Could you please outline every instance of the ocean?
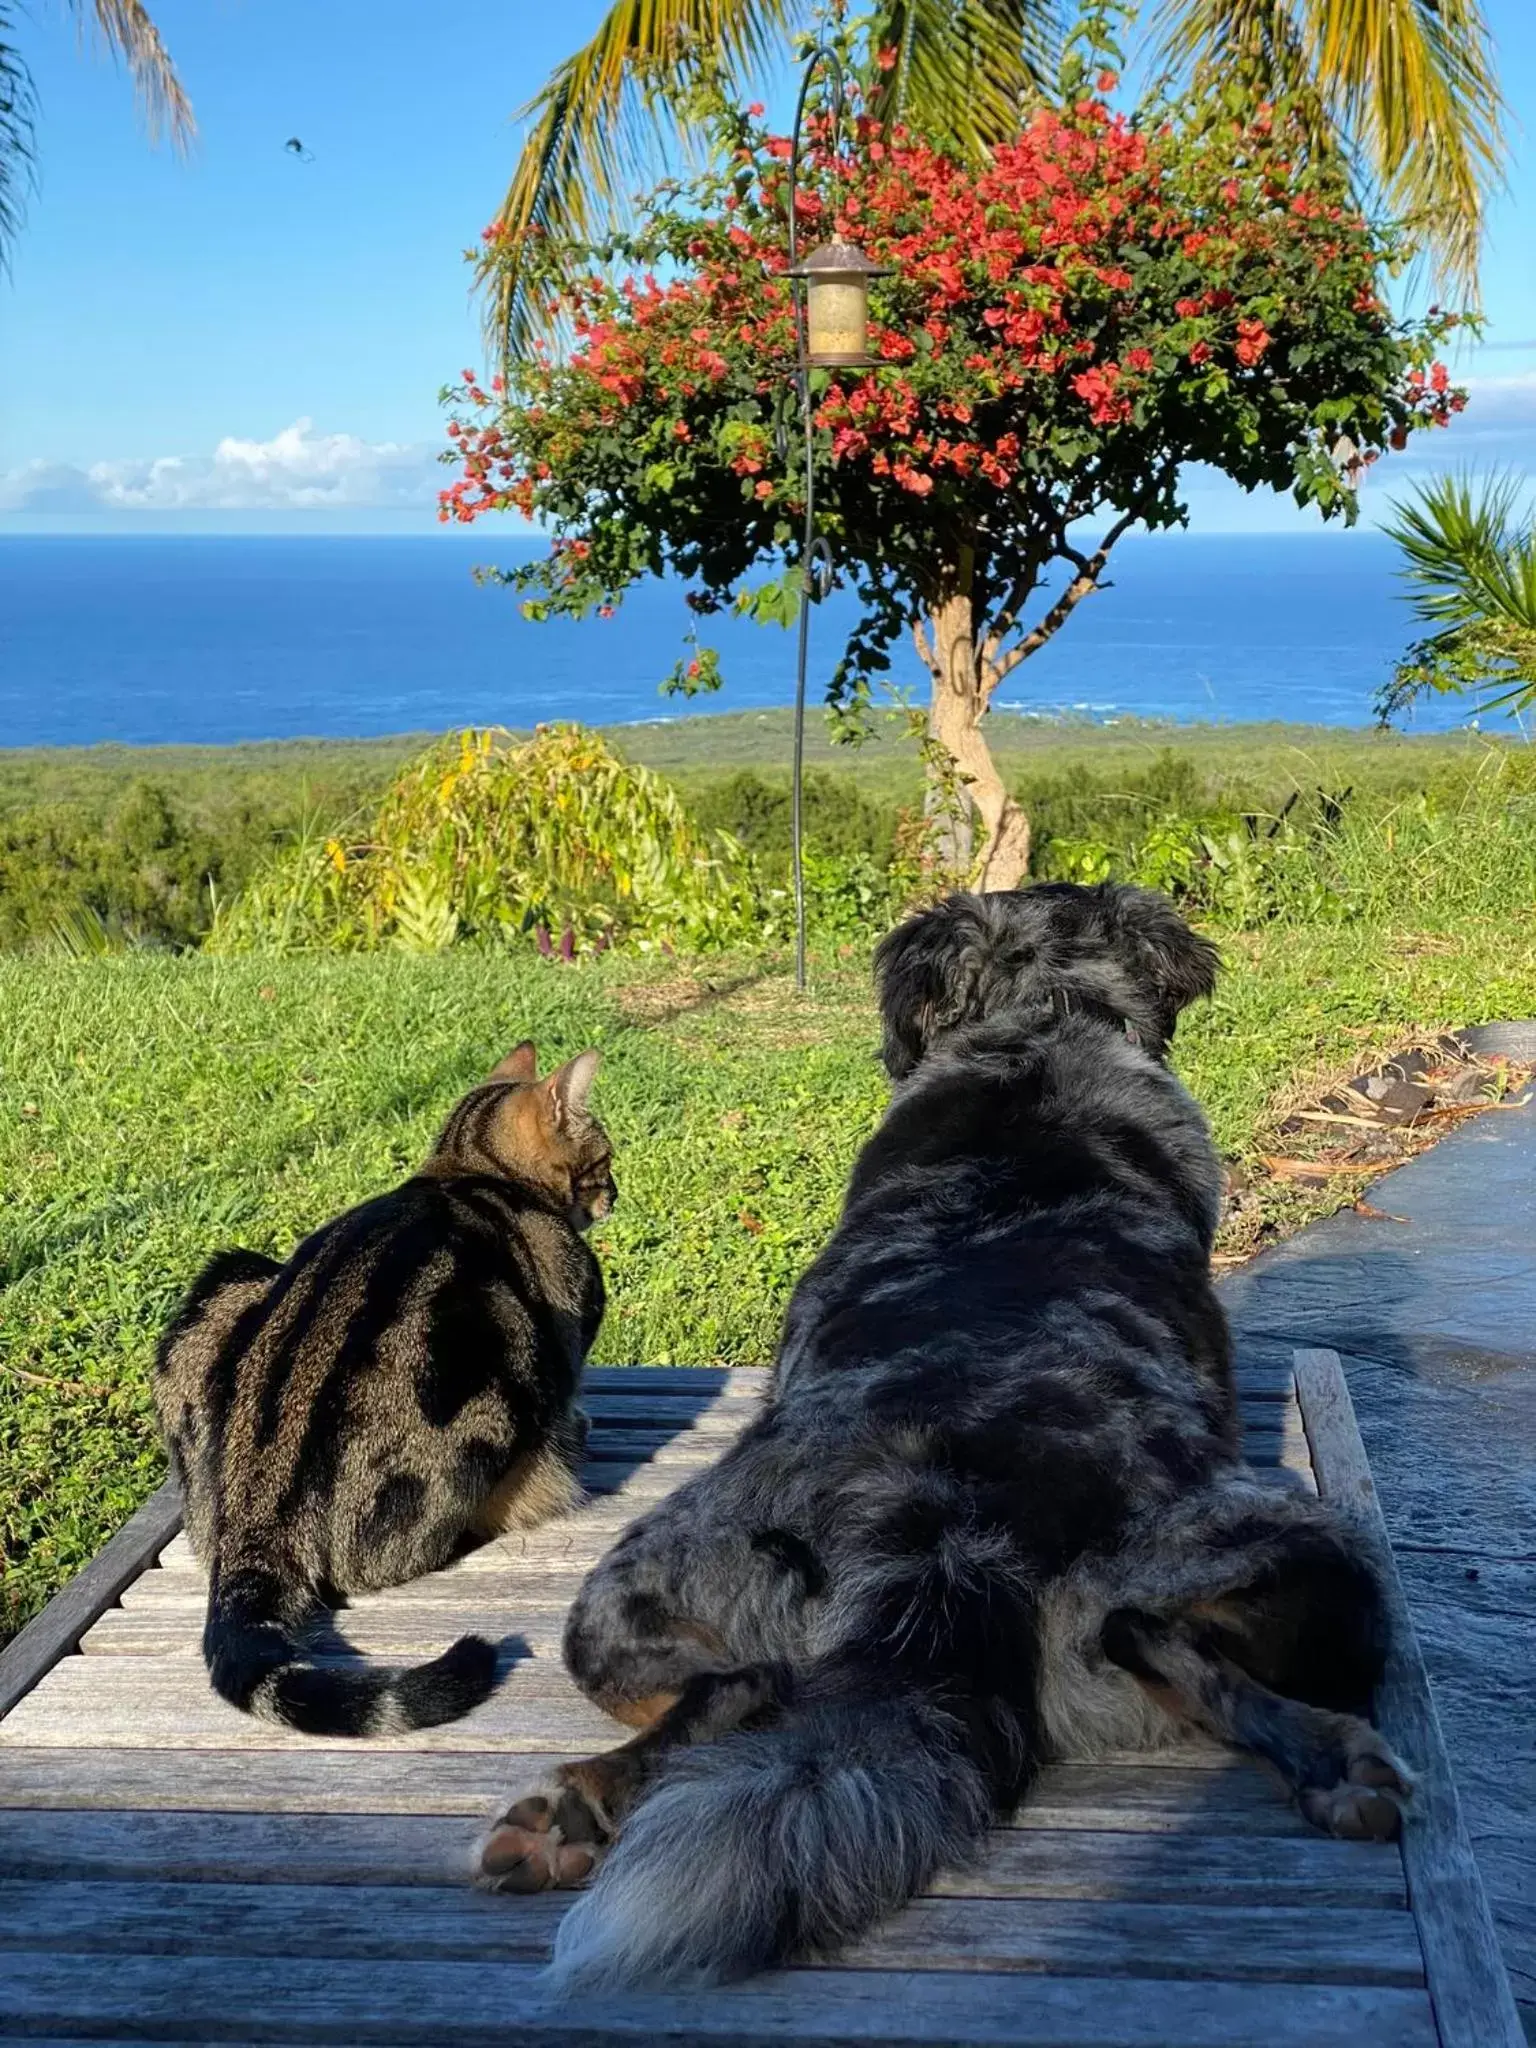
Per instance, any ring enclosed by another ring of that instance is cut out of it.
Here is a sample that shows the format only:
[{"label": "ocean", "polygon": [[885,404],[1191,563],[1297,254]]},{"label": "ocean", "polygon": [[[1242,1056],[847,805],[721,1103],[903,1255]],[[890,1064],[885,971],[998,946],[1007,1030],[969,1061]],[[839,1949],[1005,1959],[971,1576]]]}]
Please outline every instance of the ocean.
[{"label": "ocean", "polygon": [[[611,621],[527,623],[512,592],[475,583],[476,563],[517,560],[517,543],[488,530],[483,535],[406,538],[0,537],[0,746],[222,742],[306,736],[365,736],[487,722],[519,727],[558,717],[608,724],[786,704],[793,700],[794,634],[730,619],[700,622],[700,637],[721,651],[725,691],[688,702],[658,693],[685,646],[690,620],[676,586],[639,586]],[[1013,673],[1000,692],[1000,708],[1040,715],[1230,722],[1279,719],[1358,727],[1370,723],[1374,696],[1414,629],[1398,590],[1393,546],[1374,533],[1303,536],[1154,536],[1122,542],[1105,592],[1085,602],[1052,644]],[[853,612],[834,595],[813,620],[810,698],[820,697]],[[1423,730],[1464,723],[1467,707],[1438,700],[1416,714]],[[896,679],[921,687],[916,658],[906,646],[896,655]]]}]

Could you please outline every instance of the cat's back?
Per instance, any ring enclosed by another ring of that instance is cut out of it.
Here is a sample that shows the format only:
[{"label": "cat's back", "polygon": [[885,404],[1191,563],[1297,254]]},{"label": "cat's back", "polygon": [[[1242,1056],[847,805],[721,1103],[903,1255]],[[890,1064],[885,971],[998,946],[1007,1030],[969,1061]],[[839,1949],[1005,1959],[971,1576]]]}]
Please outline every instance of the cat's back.
[{"label": "cat's back", "polygon": [[576,1233],[513,1187],[489,1178],[419,1175],[331,1221],[300,1244],[255,1307],[232,1327],[205,1385],[212,1409],[222,1408],[225,1454],[277,1477],[316,1463],[333,1470],[337,1443],[385,1442],[394,1431],[445,1427],[483,1399],[537,1382],[552,1409],[573,1393],[596,1278],[593,1257]]},{"label": "cat's back", "polygon": [[494,1194],[470,1206],[449,1185],[420,1176],[333,1218],[299,1244],[243,1327],[232,1331],[226,1360],[231,1408],[249,1410],[246,1421],[259,1444],[282,1441],[282,1410],[324,1399],[333,1420],[341,1422],[352,1394],[377,1374],[419,1367],[432,1345],[434,1329],[446,1313],[506,1281],[517,1271],[515,1229]]}]

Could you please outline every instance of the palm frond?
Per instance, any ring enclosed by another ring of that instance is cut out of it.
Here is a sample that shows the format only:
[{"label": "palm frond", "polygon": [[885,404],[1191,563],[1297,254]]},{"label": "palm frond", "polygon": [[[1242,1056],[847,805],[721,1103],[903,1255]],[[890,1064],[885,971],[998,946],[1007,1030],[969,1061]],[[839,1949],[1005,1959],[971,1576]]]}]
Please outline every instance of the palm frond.
[{"label": "palm frond", "polygon": [[1276,91],[1310,91],[1337,144],[1354,148],[1393,212],[1415,226],[1444,284],[1475,299],[1486,204],[1503,180],[1507,107],[1500,90],[1489,31],[1479,0],[1162,0],[1154,26],[1165,62],[1214,70],[1237,55],[1266,67]]},{"label": "palm frond", "polygon": [[521,351],[539,324],[539,309],[530,304],[522,238],[530,232],[556,242],[591,238],[598,223],[606,230],[625,218],[624,185],[652,163],[657,145],[681,140],[687,130],[685,103],[701,60],[733,80],[764,64],[808,9],[803,0],[616,0],[590,41],[562,63],[520,116],[532,123],[499,215],[503,238],[500,251],[483,262],[479,281],[490,289],[490,325],[503,349]]},{"label": "palm frond", "polygon": [[1017,135],[1023,103],[1054,69],[1061,41],[1062,11],[1056,0],[885,0],[875,12],[871,34],[876,47],[894,50],[897,62],[881,76],[871,110],[884,121],[905,121],[928,137],[940,138],[966,156],[976,157]]},{"label": "palm frond", "polygon": [[153,141],[167,138],[178,150],[187,148],[196,132],[192,107],[154,22],[142,0],[68,0],[83,29],[88,11],[97,37],[129,70]]},{"label": "palm frond", "polygon": [[1481,479],[1464,473],[1440,477],[1420,487],[1416,499],[1394,503],[1396,521],[1384,530],[1402,551],[1415,610],[1426,623],[1452,627],[1498,620],[1528,632],[1536,632],[1536,524],[1521,510],[1530,490],[1527,480],[1519,473],[1495,472]]},{"label": "palm frond", "polygon": [[[531,301],[524,237],[529,229],[555,242],[591,240],[627,218],[623,188],[689,135],[691,94],[702,62],[723,82],[740,86],[787,53],[792,32],[815,18],[813,0],[616,0],[591,41],[561,65],[522,116],[532,123],[499,216],[502,238],[481,266],[480,282],[489,292],[490,325],[499,347],[516,355],[541,327],[540,309]],[[900,118],[968,153],[978,153],[1017,132],[1023,98],[1054,63],[1061,35],[1062,0],[881,0],[870,21],[871,46],[896,50],[897,64],[880,78],[873,110],[884,118]]]},{"label": "palm frond", "polygon": [[30,75],[13,38],[15,11],[8,0],[0,0],[0,274],[8,267],[8,250],[19,230],[27,192],[32,184],[32,156],[35,103]]},{"label": "palm frond", "polygon": [[1536,523],[1529,506],[1527,479],[1518,474],[1496,472],[1483,479],[1453,474],[1420,486],[1416,499],[1394,503],[1396,522],[1385,529],[1400,548],[1414,611],[1421,621],[1439,629],[1407,651],[1378,700],[1378,716],[1389,720],[1426,691],[1473,695],[1478,711],[1519,710],[1536,701]]}]

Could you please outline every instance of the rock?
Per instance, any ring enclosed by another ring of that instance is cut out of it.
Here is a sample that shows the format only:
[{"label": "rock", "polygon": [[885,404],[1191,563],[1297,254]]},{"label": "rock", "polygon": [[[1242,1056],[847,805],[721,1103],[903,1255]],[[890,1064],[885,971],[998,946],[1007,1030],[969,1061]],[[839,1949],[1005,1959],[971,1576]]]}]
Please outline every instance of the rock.
[{"label": "rock", "polygon": [[1420,1082],[1397,1080],[1391,1082],[1382,1094],[1373,1100],[1374,1113],[1386,1124],[1396,1126],[1412,1122],[1434,1100],[1434,1091]]},{"label": "rock", "polygon": [[1504,1088],[1502,1078],[1493,1070],[1474,1064],[1467,1064],[1454,1071],[1435,1086],[1435,1099],[1438,1105],[1460,1105],[1483,1100],[1496,1101]]}]

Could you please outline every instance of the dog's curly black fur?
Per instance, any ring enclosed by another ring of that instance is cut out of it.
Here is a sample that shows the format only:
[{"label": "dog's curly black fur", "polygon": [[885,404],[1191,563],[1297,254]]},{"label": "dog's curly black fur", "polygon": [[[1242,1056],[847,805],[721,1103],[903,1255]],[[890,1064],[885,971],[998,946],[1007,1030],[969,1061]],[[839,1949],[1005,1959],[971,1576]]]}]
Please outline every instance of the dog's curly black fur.
[{"label": "dog's curly black fur", "polygon": [[480,1851],[484,1881],[514,1890],[583,1882],[613,1845],[594,1888],[562,1925],[554,1970],[568,1985],[720,1977],[845,1944],[979,1846],[992,1819],[1021,1802],[1042,1760],[1165,1743],[1194,1724],[1270,1756],[1288,1775],[1309,1817],[1339,1833],[1388,1834],[1407,1781],[1362,1714],[1384,1657],[1384,1625],[1370,1564],[1317,1499],[1258,1484],[1241,1464],[1227,1329],[1209,1274],[1224,1177],[1199,1109],[1163,1062],[1181,1008],[1213,989],[1218,958],[1161,897],[1140,890],[1044,885],[1016,893],[953,897],[890,934],[877,953],[886,1063],[897,1085],[887,1116],[857,1161],[838,1230],[795,1290],[763,1415],[727,1454],[630,1530],[587,1581],[567,1628],[566,1662],[589,1695],[643,1731],[621,1750],[562,1769],[511,1807]]}]

